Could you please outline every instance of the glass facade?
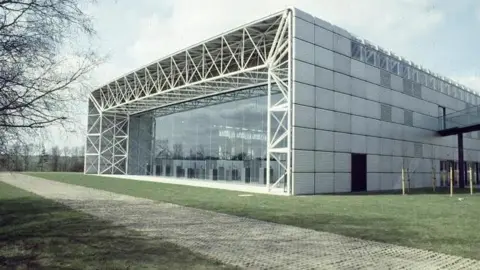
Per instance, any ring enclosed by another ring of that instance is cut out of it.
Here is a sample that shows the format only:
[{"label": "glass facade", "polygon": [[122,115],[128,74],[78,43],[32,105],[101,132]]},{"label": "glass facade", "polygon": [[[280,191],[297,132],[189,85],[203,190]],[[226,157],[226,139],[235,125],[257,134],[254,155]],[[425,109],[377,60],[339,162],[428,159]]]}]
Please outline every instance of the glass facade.
[{"label": "glass facade", "polygon": [[[266,179],[267,123],[267,96],[261,96],[252,98],[214,105],[155,118],[153,139],[151,165],[147,165],[147,174],[152,175],[169,177],[214,180],[235,181],[241,183],[250,183],[265,184]],[[278,174],[278,164],[272,160],[270,172],[273,178]]]}]

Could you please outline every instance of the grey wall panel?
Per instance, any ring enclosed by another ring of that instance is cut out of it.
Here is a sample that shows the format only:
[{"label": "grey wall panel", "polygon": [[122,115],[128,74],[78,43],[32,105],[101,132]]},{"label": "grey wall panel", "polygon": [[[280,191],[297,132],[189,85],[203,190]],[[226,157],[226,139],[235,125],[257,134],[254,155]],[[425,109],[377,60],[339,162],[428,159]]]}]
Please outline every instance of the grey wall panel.
[{"label": "grey wall panel", "polygon": [[334,55],[333,51],[330,50],[319,46],[315,46],[315,65],[321,67],[328,69],[333,70],[334,66]]},{"label": "grey wall panel", "polygon": [[350,173],[335,173],[334,176],[334,191],[337,193],[351,192],[351,178]]},{"label": "grey wall panel", "polygon": [[314,22],[314,17],[310,14],[301,10],[297,9],[298,8],[293,8],[293,12],[296,20],[301,19],[305,21],[313,24]]},{"label": "grey wall panel", "polygon": [[351,42],[348,38],[336,33],[335,32],[333,37],[334,39],[334,44],[333,42],[334,47],[334,51],[341,54],[345,55],[349,57],[351,56]]},{"label": "grey wall panel", "polygon": [[293,127],[293,133],[294,137],[293,142],[293,148],[295,149],[312,150],[315,148],[315,131],[314,129],[298,127]]},{"label": "grey wall panel", "polygon": [[334,191],[334,174],[332,173],[315,173],[315,192],[316,194],[329,193],[333,193]]},{"label": "grey wall panel", "polygon": [[334,136],[334,132],[330,131],[320,130],[315,130],[315,148],[316,150],[325,151],[333,151],[334,149],[334,142],[335,144]]},{"label": "grey wall panel", "polygon": [[369,82],[366,82],[366,99],[371,100],[369,101],[379,102],[380,100],[380,89],[379,91],[380,86]]},{"label": "grey wall panel", "polygon": [[370,82],[374,84],[379,85],[380,83],[380,71],[378,68],[368,65],[366,65],[365,74],[365,79]]},{"label": "grey wall panel", "polygon": [[391,83],[392,89],[396,91],[401,92],[403,91],[403,79],[400,77],[392,74],[391,79]]},{"label": "grey wall panel", "polygon": [[295,76],[295,81],[311,85],[315,85],[315,66],[299,60],[294,60]]},{"label": "grey wall panel", "polygon": [[333,89],[336,91],[341,92],[348,94],[351,94],[351,77],[342,73],[334,72],[334,85]]},{"label": "grey wall panel", "polygon": [[351,118],[352,124],[351,132],[355,134],[366,135],[367,133],[368,126],[367,125],[367,119],[364,117],[354,115],[353,114]]},{"label": "grey wall panel", "polygon": [[315,158],[314,151],[297,150],[293,150],[293,172],[309,172],[313,173],[315,170],[315,163],[314,156]]},{"label": "grey wall panel", "polygon": [[306,41],[313,44],[314,42],[314,29],[313,20],[310,22],[301,17],[296,17],[294,22],[295,28],[295,37]]},{"label": "grey wall panel", "polygon": [[316,122],[315,127],[316,129],[329,130],[333,130],[334,128],[334,116],[335,112],[328,110],[320,109],[316,109],[315,111],[316,115],[315,120]]},{"label": "grey wall panel", "polygon": [[345,133],[335,132],[334,137],[335,142],[334,145],[334,150],[337,152],[351,152],[351,135],[347,133]]},{"label": "grey wall panel", "polygon": [[381,172],[380,164],[381,156],[372,154],[368,154],[370,155],[367,155],[367,172],[371,173],[372,172],[376,173]]},{"label": "grey wall panel", "polygon": [[347,153],[335,153],[334,156],[334,169],[335,173],[342,172],[350,172],[351,170],[351,154]]},{"label": "grey wall panel", "polygon": [[315,99],[316,97],[315,107],[330,110],[334,110],[334,93],[332,90],[316,87],[316,94]]},{"label": "grey wall panel", "polygon": [[351,91],[352,95],[363,98],[367,98],[367,82],[364,81],[356,78],[354,77],[352,77],[351,82]]},{"label": "grey wall panel", "polygon": [[351,132],[351,115],[349,114],[337,112],[335,112],[334,117],[334,131],[349,133]]},{"label": "grey wall panel", "polygon": [[350,75],[351,69],[351,58],[339,53],[334,53],[334,70],[341,73],[348,75]]},{"label": "grey wall panel", "polygon": [[373,154],[380,154],[380,143],[379,138],[375,137],[368,136],[366,137],[367,143],[366,147],[368,155]]},{"label": "grey wall panel", "polygon": [[335,111],[347,113],[350,113],[351,111],[351,97],[350,95],[339,92],[334,92],[334,107]]},{"label": "grey wall panel", "polygon": [[315,80],[315,86],[320,87],[328,89],[333,89],[333,72],[334,71],[319,67],[315,67],[315,74],[314,72]]},{"label": "grey wall panel", "polygon": [[334,157],[334,153],[332,152],[316,151],[315,154],[315,172],[324,172],[333,173],[334,171],[334,161],[335,163]]},{"label": "grey wall panel", "polygon": [[333,32],[319,26],[315,26],[315,45],[323,47],[330,50],[333,50]]},{"label": "grey wall panel", "polygon": [[390,173],[380,173],[380,190],[393,190],[394,184],[393,186],[394,180],[393,182],[394,176],[394,174]]},{"label": "grey wall panel", "polygon": [[355,60],[356,59],[351,59],[350,64],[351,64],[350,71],[351,76],[352,76],[356,78],[364,80],[365,78],[365,72],[366,66],[365,68],[365,63]]},{"label": "grey wall panel", "polygon": [[294,115],[294,120],[293,125],[295,126],[311,128],[315,128],[315,108],[296,104],[293,105]]},{"label": "grey wall panel", "polygon": [[380,190],[380,174],[376,173],[368,173],[367,176],[367,191],[376,191]]},{"label": "grey wall panel", "polygon": [[303,173],[295,172],[293,173],[294,181],[294,195],[303,195],[314,194],[315,190],[315,174],[313,173]]},{"label": "grey wall panel", "polygon": [[314,44],[300,39],[295,38],[297,39],[294,39],[295,47],[295,55],[294,53],[295,59],[296,59],[309,63],[313,65],[315,64],[315,48]]},{"label": "grey wall panel", "polygon": [[313,107],[315,106],[316,90],[314,86],[312,85],[304,84],[299,82],[295,82],[294,98],[293,102],[297,104],[310,106]]},{"label": "grey wall panel", "polygon": [[352,134],[351,138],[352,140],[351,145],[352,149],[352,153],[367,153],[367,137],[362,135],[360,135]]}]

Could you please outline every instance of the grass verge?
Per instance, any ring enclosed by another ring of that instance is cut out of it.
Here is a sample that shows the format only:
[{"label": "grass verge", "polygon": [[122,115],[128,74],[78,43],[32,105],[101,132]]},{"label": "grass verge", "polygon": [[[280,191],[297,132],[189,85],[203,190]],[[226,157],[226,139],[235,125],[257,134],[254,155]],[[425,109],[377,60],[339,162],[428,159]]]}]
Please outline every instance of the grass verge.
[{"label": "grass verge", "polygon": [[480,259],[480,238],[478,218],[480,214],[480,196],[472,196],[464,194],[457,195],[452,198],[444,194],[420,194],[405,196],[387,194],[380,194],[368,196],[360,195],[336,195],[285,197],[255,194],[249,197],[238,196],[240,192],[158,183],[137,181],[67,173],[32,173],[31,175],[66,183],[90,187],[103,190],[182,205],[268,221],[335,233],[365,239],[390,243],[424,249],[476,259]]},{"label": "grass verge", "polygon": [[0,269],[7,269],[223,269],[227,267],[160,239],[148,238],[134,232],[71,209],[50,200],[43,198],[31,193],[0,182]]}]

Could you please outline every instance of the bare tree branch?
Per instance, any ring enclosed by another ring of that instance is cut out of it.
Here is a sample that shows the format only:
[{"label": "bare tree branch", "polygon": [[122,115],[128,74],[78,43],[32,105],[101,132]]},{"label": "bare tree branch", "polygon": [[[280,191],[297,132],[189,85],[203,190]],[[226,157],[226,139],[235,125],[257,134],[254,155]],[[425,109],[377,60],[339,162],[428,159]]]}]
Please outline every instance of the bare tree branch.
[{"label": "bare tree branch", "polygon": [[95,2],[91,0],[0,0],[0,154],[5,153],[8,145],[13,145],[23,137],[27,137],[53,124],[59,124],[66,127],[70,120],[72,108],[72,104],[78,104],[78,92],[86,88],[83,81],[91,70],[99,64],[99,59],[95,52],[89,48],[78,51],[73,51],[71,44],[75,44],[79,36],[83,36],[87,40],[91,39],[95,34],[90,17],[80,7],[80,3]]}]

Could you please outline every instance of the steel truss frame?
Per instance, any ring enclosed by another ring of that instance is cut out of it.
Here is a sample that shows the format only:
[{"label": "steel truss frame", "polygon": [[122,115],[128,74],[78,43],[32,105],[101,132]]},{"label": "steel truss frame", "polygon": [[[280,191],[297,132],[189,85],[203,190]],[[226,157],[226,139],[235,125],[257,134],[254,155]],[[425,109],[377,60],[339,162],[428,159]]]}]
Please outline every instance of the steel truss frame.
[{"label": "steel truss frame", "polygon": [[[292,31],[293,19],[293,8],[281,12],[241,27],[171,55],[117,79],[92,92],[89,98],[89,122],[86,142],[85,165],[85,173],[103,174],[108,173],[128,174],[128,128],[130,116],[154,110],[154,116],[160,116],[220,103],[262,95],[268,95],[267,148],[267,168],[270,168],[271,160],[278,161],[283,172],[274,180],[268,172],[266,179],[268,191],[283,184],[284,192],[291,193],[292,97],[293,86],[292,73],[293,35]],[[273,102],[272,95],[280,95],[279,102]]]}]

